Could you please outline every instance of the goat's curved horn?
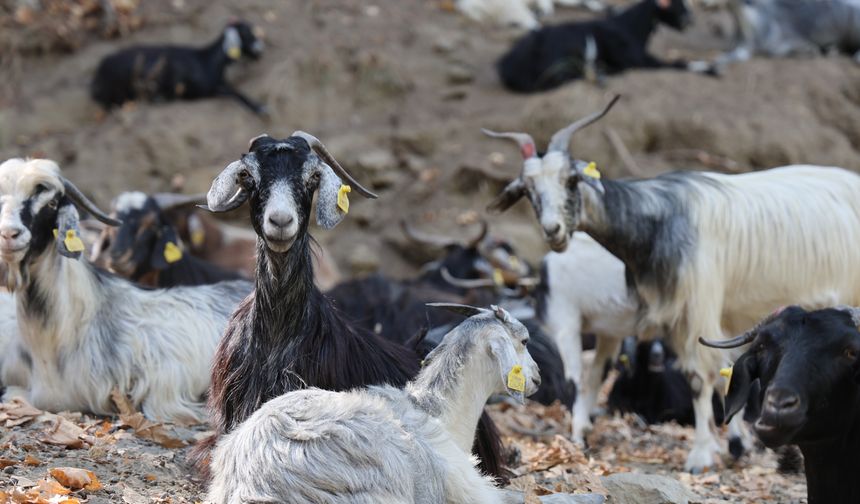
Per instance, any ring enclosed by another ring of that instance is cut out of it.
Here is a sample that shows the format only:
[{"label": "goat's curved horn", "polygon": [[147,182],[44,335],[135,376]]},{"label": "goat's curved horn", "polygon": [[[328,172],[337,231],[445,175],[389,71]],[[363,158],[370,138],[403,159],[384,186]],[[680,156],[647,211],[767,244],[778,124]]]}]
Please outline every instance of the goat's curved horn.
[{"label": "goat's curved horn", "polygon": [[472,239],[465,243],[466,248],[474,248],[478,246],[486,237],[488,233],[489,229],[489,225],[485,218],[480,218],[481,231]]},{"label": "goat's curved horn", "polygon": [[757,336],[762,327],[768,324],[778,317],[787,307],[781,307],[763,319],[752,328],[744,333],[728,340],[716,341],[699,337],[699,342],[703,345],[713,348],[726,349],[736,348],[752,342]]},{"label": "goat's curved horn", "polygon": [[249,198],[250,193],[239,184],[239,173],[243,170],[248,168],[243,160],[238,160],[229,164],[214,180],[206,196],[207,206],[198,205],[198,207],[214,212],[225,212],[233,210],[241,206]]},{"label": "goat's curved horn", "polygon": [[69,180],[61,176],[61,180],[63,184],[66,196],[70,198],[76,206],[82,208],[91,214],[96,219],[106,224],[113,226],[120,226],[122,222],[109,216],[101,210],[91,201]]},{"label": "goat's curved horn", "polygon": [[320,140],[306,132],[300,131],[295,131],[291,136],[303,138],[316,153],[342,178],[348,181],[351,186],[355,188],[357,192],[366,198],[373,199],[378,199],[377,195],[364,187],[347,172],[327,150]]},{"label": "goat's curved horn", "polygon": [[426,306],[445,309],[468,317],[488,312],[488,310],[468,305],[452,303],[444,303],[441,302],[437,303],[427,303]]},{"label": "goat's curved horn", "polygon": [[254,143],[255,142],[260,139],[266,137],[267,137],[271,136],[267,133],[263,133],[257,136],[256,136],[249,140],[248,146],[249,150],[250,150]]},{"label": "goat's curved horn", "polygon": [[616,95],[606,106],[602,111],[593,113],[576,121],[564,128],[556,132],[551,138],[547,151],[555,151],[568,152],[569,145],[571,136],[577,131],[584,128],[597,121],[607,114],[619,99],[621,95]]},{"label": "goat's curved horn", "polygon": [[415,229],[405,220],[401,220],[400,223],[403,233],[412,241],[423,244],[443,248],[459,244],[455,239],[445,237],[432,235]]},{"label": "goat's curved horn", "polygon": [[517,132],[497,132],[482,128],[482,133],[493,138],[504,138],[514,140],[519,146],[523,159],[527,159],[537,157],[537,151],[535,143],[531,135],[527,133]]},{"label": "goat's curved horn", "polygon": [[466,289],[485,288],[495,287],[496,285],[492,279],[466,279],[454,277],[446,267],[442,267],[440,270],[440,274],[445,282],[453,286]]},{"label": "goat's curved horn", "polygon": [[836,306],[835,309],[846,312],[850,315],[855,326],[857,326],[860,330],[860,308],[856,307],[853,307],[845,305]]},{"label": "goat's curved horn", "polygon": [[207,202],[207,195],[203,193],[194,194],[190,195],[174,193],[156,193],[151,196],[160,209],[164,210],[168,210],[179,207],[199,204]]}]

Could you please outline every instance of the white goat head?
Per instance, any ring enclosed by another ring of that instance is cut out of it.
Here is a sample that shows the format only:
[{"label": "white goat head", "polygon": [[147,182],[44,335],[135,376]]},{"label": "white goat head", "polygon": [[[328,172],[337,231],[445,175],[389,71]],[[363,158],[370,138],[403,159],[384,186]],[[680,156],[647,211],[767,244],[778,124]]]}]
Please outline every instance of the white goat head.
[{"label": "white goat head", "polygon": [[526,133],[499,133],[483,129],[486,135],[497,138],[508,138],[517,142],[524,160],[522,172],[518,178],[511,182],[489,206],[491,210],[504,211],[524,196],[528,197],[534,209],[546,240],[554,252],[565,251],[570,238],[579,225],[582,202],[578,188],[579,182],[589,183],[602,192],[602,186],[597,178],[589,175],[587,163],[573,159],[569,152],[570,137],[577,131],[604,117],[621,96],[615,96],[603,110],[585,117],[556,132],[552,137],[544,156],[539,158],[533,137]]},{"label": "white goat head", "polygon": [[432,361],[435,356],[452,347],[482,349],[484,351],[471,351],[472,359],[482,359],[477,363],[486,373],[497,374],[499,378],[493,393],[505,393],[520,400],[537,392],[541,382],[539,368],[528,351],[529,333],[525,326],[502,308],[494,305],[487,309],[451,303],[429,303],[428,306],[444,308],[470,318],[458,326],[458,330],[454,330],[448,333],[437,347],[426,356],[425,363]]},{"label": "white goat head", "polygon": [[12,158],[0,164],[0,202],[2,206],[0,213],[0,257],[7,264],[6,285],[11,292],[21,287],[26,280],[26,266],[50,250],[52,244],[61,255],[72,258],[79,258],[84,247],[80,239],[78,207],[82,208],[104,223],[110,225],[119,225],[120,221],[110,218],[81,193],[73,184],[62,176],[56,163],[49,160]]},{"label": "white goat head", "polygon": [[[250,199],[252,224],[270,252],[281,253],[288,252],[299,234],[306,234],[313,195],[317,192],[317,224],[326,229],[334,228],[348,212],[348,199],[345,205],[345,192],[353,188],[364,197],[374,199],[376,195],[363,187],[339,164],[318,139],[307,133],[298,131],[285,140],[277,140],[265,134],[251,140],[249,152],[226,167],[213,182],[207,196],[208,210],[215,212],[224,212],[236,209]],[[351,185],[344,185],[343,178]]]}]

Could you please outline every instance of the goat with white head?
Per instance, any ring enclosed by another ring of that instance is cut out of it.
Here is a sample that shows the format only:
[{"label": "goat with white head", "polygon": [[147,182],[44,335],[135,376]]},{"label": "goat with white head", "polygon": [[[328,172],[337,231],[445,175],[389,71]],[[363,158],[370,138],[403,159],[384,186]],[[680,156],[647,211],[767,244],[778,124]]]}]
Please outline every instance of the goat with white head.
[{"label": "goat with white head", "polygon": [[[221,440],[213,455],[213,481],[207,498],[216,504],[247,502],[350,503],[396,502],[401,503],[523,503],[523,494],[499,489],[475,468],[475,459],[469,455],[475,428],[487,399],[494,393],[506,393],[521,399],[537,390],[540,372],[526,349],[529,335],[524,326],[501,308],[481,309],[467,306],[438,304],[471,317],[447,334],[440,345],[429,354],[420,373],[402,389],[389,386],[376,386],[344,392],[311,389],[289,392],[266,403],[244,423]],[[551,502],[600,502],[580,496],[559,496]]]},{"label": "goat with white head", "polygon": [[[705,172],[674,172],[647,179],[606,180],[593,165],[570,158],[567,145],[570,134],[604,115],[608,109],[579,121],[555,134],[543,159],[534,156],[534,143],[527,134],[505,134],[519,141],[526,160],[522,174],[504,190],[492,206],[503,211],[528,194],[549,245],[555,250],[565,250],[573,231],[584,231],[624,263],[627,282],[638,298],[637,332],[649,337],[665,331],[668,345],[678,352],[680,368],[687,373],[693,391],[696,433],[686,467],[698,471],[713,464],[721,447],[713,432],[713,409],[711,399],[724,357],[695,343],[698,337],[714,341],[745,328],[780,305],[795,304],[812,308],[837,304],[860,304],[860,250],[856,245],[860,238],[860,175],[835,167],[800,165],[734,175]],[[746,434],[739,416],[730,423],[730,443],[737,447]]]},{"label": "goat with white head", "polygon": [[36,407],[52,411],[70,410],[112,415],[111,391],[115,389],[126,395],[151,419],[199,422],[205,420],[201,400],[207,388],[211,358],[232,306],[247,294],[249,287],[240,282],[224,282],[216,285],[158,290],[144,289],[99,270],[79,258],[84,248],[79,235],[79,206],[107,225],[120,224],[97,208],[72,183],[63,177],[54,161],[11,159],[0,164],[0,257],[6,266],[5,285],[15,294],[21,346],[33,358],[26,398]]}]

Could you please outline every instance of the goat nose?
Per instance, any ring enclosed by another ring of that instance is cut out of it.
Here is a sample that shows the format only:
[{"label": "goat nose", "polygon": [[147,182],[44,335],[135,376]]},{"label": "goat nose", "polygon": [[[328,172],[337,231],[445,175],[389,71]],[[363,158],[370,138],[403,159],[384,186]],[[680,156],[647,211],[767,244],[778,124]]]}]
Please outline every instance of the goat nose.
[{"label": "goat nose", "polygon": [[776,412],[785,413],[794,411],[800,406],[800,399],[798,395],[781,389],[776,389],[768,392],[766,399],[766,406]]},{"label": "goat nose", "polygon": [[293,216],[285,213],[272,213],[268,218],[269,223],[276,227],[280,228],[284,228],[288,226],[293,222],[294,218]]},{"label": "goat nose", "polygon": [[553,236],[557,234],[560,230],[560,224],[556,223],[554,223],[554,224],[546,226],[544,228],[545,233],[549,236]]},{"label": "goat nose", "polygon": [[17,238],[21,235],[22,231],[20,228],[4,228],[0,230],[0,237],[8,240],[12,240]]}]

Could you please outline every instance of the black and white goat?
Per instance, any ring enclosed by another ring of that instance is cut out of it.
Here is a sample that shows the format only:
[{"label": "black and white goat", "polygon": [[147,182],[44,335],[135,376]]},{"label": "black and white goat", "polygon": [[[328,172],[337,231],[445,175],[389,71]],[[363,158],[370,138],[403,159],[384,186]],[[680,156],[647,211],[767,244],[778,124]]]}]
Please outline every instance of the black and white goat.
[{"label": "black and white goat", "polygon": [[[113,200],[111,216],[122,223],[118,227],[109,226],[104,229],[97,247],[93,250],[94,262],[98,262],[104,256],[103,262],[110,271],[143,285],[157,287],[171,287],[185,285],[205,285],[227,280],[239,280],[243,278],[239,273],[226,270],[186,252],[175,228],[166,215],[172,206],[179,206],[198,201],[200,197],[168,194],[157,194],[150,196],[142,192],[135,191],[122,193]],[[247,290],[252,288],[249,282]]]},{"label": "black and white goat", "polygon": [[[216,212],[233,211],[249,201],[252,224],[258,235],[256,290],[239,305],[226,329],[215,359],[209,400],[216,436],[230,432],[268,400],[287,392],[310,387],[339,391],[374,384],[403,385],[419,371],[419,359],[411,349],[372,333],[365,333],[352,326],[314,284],[311,257],[312,238],[308,232],[313,197],[317,193],[316,220],[322,228],[334,228],[348,212],[347,192],[354,191],[367,198],[377,197],[351,177],[315,137],[300,131],[281,141],[265,135],[252,139],[249,153],[227,166],[214,181],[207,196],[208,208]],[[485,470],[495,475],[500,474],[498,441],[489,418],[485,417],[479,432],[483,437],[479,450]],[[198,461],[204,462],[203,453],[211,441],[198,452]]]},{"label": "black and white goat", "polygon": [[[289,392],[266,403],[244,423],[220,441],[213,455],[213,481],[207,499],[215,504],[247,502],[340,503],[523,503],[522,492],[499,489],[475,468],[475,459],[468,455],[484,403],[492,394],[506,393],[520,400],[536,391],[540,381],[538,369],[526,348],[530,335],[524,326],[502,309],[495,306],[490,310],[454,305],[469,318],[446,335],[438,347],[429,354],[420,373],[403,387],[377,386],[345,392],[312,389]],[[555,495],[549,502],[603,502],[602,496]]]},{"label": "black and white goat", "polygon": [[715,62],[720,67],[729,63],[747,60],[755,55],[774,57],[817,55],[830,51],[836,51],[851,56],[860,64],[860,3],[855,0],[827,0],[815,1],[793,0],[730,0],[729,6],[737,25],[737,46],[731,51],[718,57]]},{"label": "black and white goat", "polygon": [[263,52],[263,43],[249,24],[241,21],[235,21],[228,24],[221,35],[209,45],[201,48],[178,46],[133,46],[108,55],[99,64],[90,88],[92,98],[107,110],[133,100],[153,100],[196,99],[219,96],[227,96],[236,99],[255,113],[262,114],[266,112],[265,106],[252,100],[237,90],[225,80],[225,71],[228,65],[245,56],[257,60]]},{"label": "black and white goat", "polygon": [[549,90],[572,80],[606,74],[616,74],[632,68],[672,68],[697,70],[696,65],[682,60],[668,62],[658,59],[647,51],[648,40],[657,25],[661,23],[681,31],[691,22],[691,14],[685,0],[640,0],[637,4],[618,14],[604,19],[582,22],[574,22],[540,28],[525,35],[497,62],[496,67],[502,83],[510,90],[525,93]]},{"label": "black and white goat", "polygon": [[860,502],[860,481],[857,477],[857,468],[860,463],[860,334],[860,309],[843,307],[810,311],[793,306],[776,312],[742,335],[729,341],[701,341],[706,345],[718,348],[735,348],[750,344],[748,350],[736,360],[732,369],[726,403],[727,417],[734,415],[751,399],[761,405],[761,415],[754,425],[755,433],[766,446],[773,448],[796,444],[805,458],[808,499],[809,504]]},{"label": "black and white goat", "polygon": [[110,226],[120,224],[102,212],[62,175],[55,162],[41,159],[28,160],[13,158],[0,164],[0,257],[6,265],[5,286],[15,293],[20,342],[31,358],[31,373],[26,398],[36,407],[52,411],[84,411],[105,415],[112,414],[111,391],[116,388],[152,419],[199,423],[205,419],[202,399],[208,387],[211,359],[230,313],[249,290],[245,282],[223,282],[215,285],[157,290],[143,289],[78,260],[84,248],[79,236],[79,207]]},{"label": "black and white goat", "polygon": [[[725,331],[736,332],[737,326],[747,326],[780,304],[795,303],[811,307],[841,303],[860,304],[860,249],[856,245],[860,237],[860,175],[839,168],[802,165],[737,175],[702,172],[677,172],[640,180],[605,180],[593,164],[571,158],[568,145],[572,134],[603,116],[615,100],[603,111],[579,120],[553,135],[543,159],[537,156],[534,141],[525,133],[491,134],[517,140],[525,159],[521,175],[504,189],[490,207],[504,211],[524,196],[530,199],[547,242],[554,251],[565,251],[573,232],[582,229],[625,264],[628,282],[640,300],[639,333],[649,336],[658,331],[666,334],[668,344],[678,352],[681,368],[690,375],[696,418],[696,437],[686,465],[688,469],[701,469],[712,464],[719,445],[711,430],[713,414],[711,400],[722,356],[696,344],[696,338],[720,339]],[[732,421],[731,437],[741,436],[743,425]]]}]

